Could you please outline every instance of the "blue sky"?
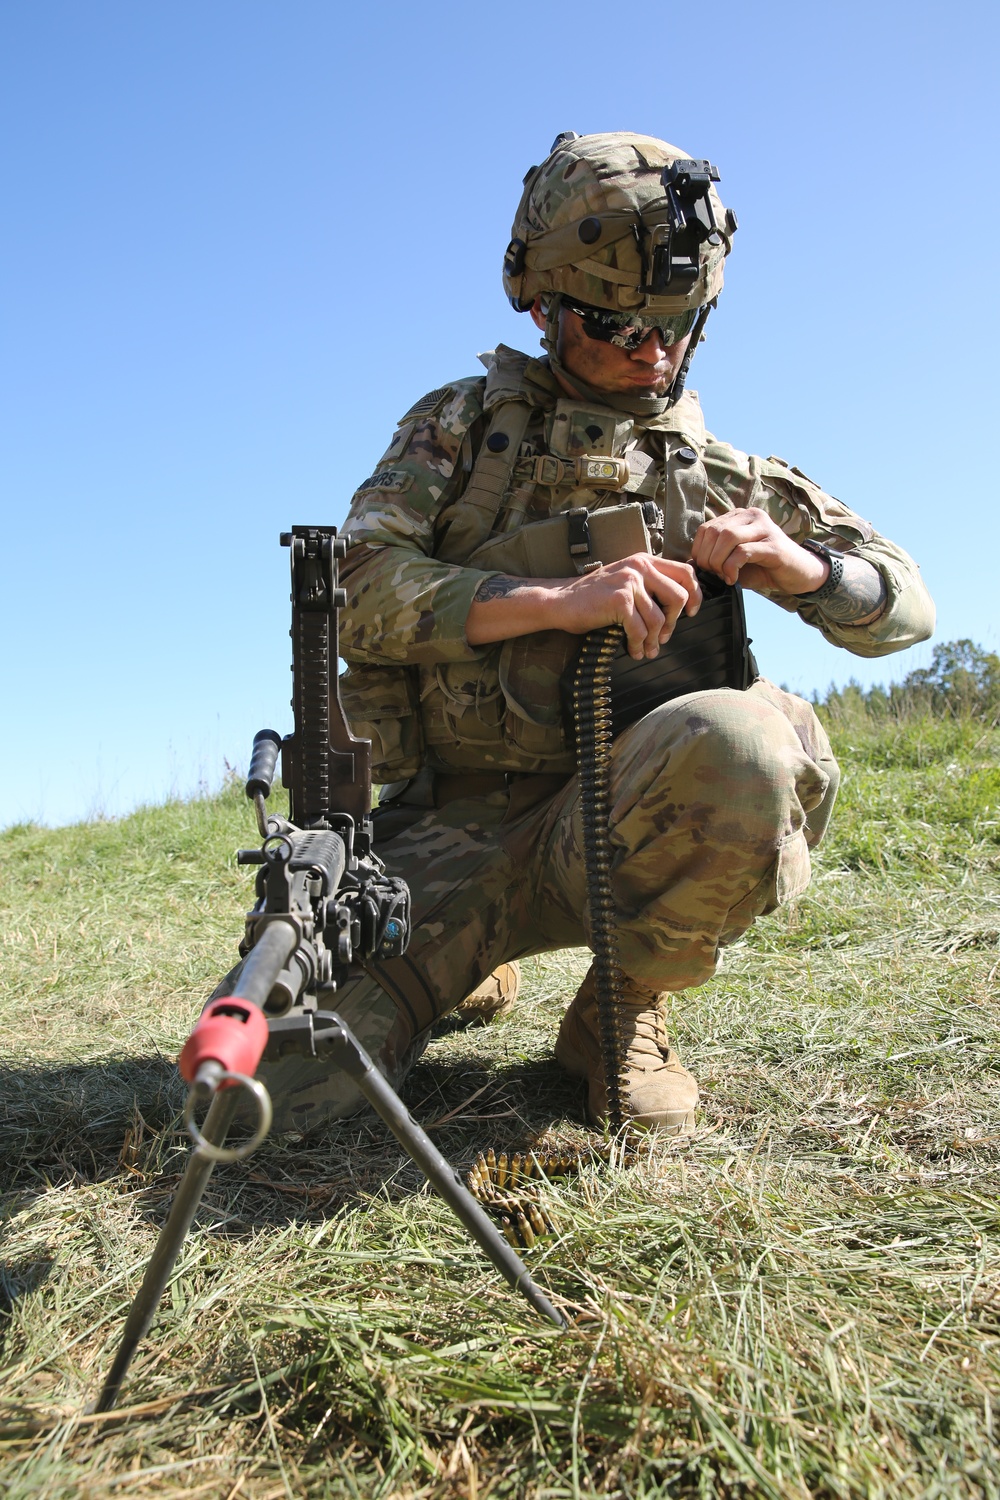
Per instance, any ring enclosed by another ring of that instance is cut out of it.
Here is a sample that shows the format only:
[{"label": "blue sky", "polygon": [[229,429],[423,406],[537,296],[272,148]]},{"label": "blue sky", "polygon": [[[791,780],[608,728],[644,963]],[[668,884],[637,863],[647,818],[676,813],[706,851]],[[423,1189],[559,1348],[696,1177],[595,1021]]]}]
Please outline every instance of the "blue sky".
[{"label": "blue sky", "polygon": [[[276,537],[292,523],[341,522],[353,488],[375,465],[399,416],[421,392],[476,369],[475,354],[501,340],[530,349],[537,334],[505,304],[498,274],[522,175],[561,130],[637,129],[716,161],[740,226],[721,304],[691,373],[713,431],[740,447],[794,462],[917,556],[939,605],[939,640],[965,636],[1000,650],[995,608],[995,412],[998,8],[994,4],[780,3],[612,7],[589,0],[524,8],[378,4],[352,10],[314,0],[11,1],[0,8],[0,265],[3,287],[0,438],[5,580],[0,596],[7,761],[0,825],[29,817],[55,824],[217,784],[227,764],[245,766],[255,729],[289,727],[286,556]],[[852,658],[760,602],[751,621],[763,671],[799,691],[894,678],[929,660],[930,646],[874,664]]]}]

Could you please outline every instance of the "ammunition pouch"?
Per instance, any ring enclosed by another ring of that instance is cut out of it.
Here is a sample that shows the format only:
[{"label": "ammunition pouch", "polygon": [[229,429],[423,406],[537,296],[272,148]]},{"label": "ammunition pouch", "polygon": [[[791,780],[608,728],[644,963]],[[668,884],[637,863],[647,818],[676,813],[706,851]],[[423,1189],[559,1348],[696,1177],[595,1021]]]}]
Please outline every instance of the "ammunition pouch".
[{"label": "ammunition pouch", "polygon": [[655,551],[650,532],[662,526],[661,512],[651,500],[590,511],[580,506],[491,539],[476,549],[468,561],[468,566],[485,571],[494,570],[525,578],[564,578],[638,553]]},{"label": "ammunition pouch", "polygon": [[440,664],[420,671],[420,711],[428,761],[439,771],[471,771],[489,768],[506,771],[572,774],[575,761],[564,731],[558,693],[559,678],[579,646],[579,637],[551,630],[517,638],[490,649],[477,661]]},{"label": "ammunition pouch", "polygon": [[355,736],[372,740],[372,777],[379,783],[405,780],[417,774],[424,760],[424,744],[418,700],[418,673],[416,668],[352,665],[339,679],[341,702]]}]

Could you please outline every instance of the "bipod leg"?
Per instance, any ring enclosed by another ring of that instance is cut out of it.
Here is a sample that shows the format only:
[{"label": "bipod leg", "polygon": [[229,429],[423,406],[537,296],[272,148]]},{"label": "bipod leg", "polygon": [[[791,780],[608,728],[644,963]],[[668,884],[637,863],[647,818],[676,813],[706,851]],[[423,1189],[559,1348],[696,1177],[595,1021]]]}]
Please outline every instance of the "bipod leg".
[{"label": "bipod leg", "polygon": [[[197,1146],[193,1151],[146,1269],[141,1286],[132,1303],[113,1364],[92,1410],[99,1413],[112,1410],[137,1347],[148,1331],[190,1226],[204,1193],[217,1159]],[[241,1093],[240,1088],[227,1088],[215,1094],[201,1133],[208,1146],[221,1147],[234,1117]]]},{"label": "bipod leg", "polygon": [[345,1023],[335,1014],[317,1015],[315,1036],[317,1048],[331,1053],[334,1061],[355,1081],[371,1105],[505,1280],[540,1314],[560,1329],[568,1327],[567,1321],[535,1283],[527,1267],[412,1116]]}]

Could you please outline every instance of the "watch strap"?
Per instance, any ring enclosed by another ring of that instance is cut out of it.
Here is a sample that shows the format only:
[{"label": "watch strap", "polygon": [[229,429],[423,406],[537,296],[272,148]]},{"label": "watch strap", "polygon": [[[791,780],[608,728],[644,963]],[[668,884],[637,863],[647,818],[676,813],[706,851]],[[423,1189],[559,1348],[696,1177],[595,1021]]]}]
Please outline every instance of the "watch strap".
[{"label": "watch strap", "polygon": [[844,558],[838,553],[834,552],[823,543],[812,538],[806,538],[800,545],[827,560],[830,570],[826,581],[815,591],[794,596],[805,602],[819,604],[832,595],[841,584],[844,572]]}]

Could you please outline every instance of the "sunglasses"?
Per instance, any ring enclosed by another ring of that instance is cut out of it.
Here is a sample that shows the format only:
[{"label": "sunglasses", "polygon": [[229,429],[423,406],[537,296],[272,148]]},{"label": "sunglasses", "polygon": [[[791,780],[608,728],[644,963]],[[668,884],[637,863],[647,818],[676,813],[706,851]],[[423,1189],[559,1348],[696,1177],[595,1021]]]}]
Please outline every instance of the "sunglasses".
[{"label": "sunglasses", "polygon": [[701,308],[696,308],[669,315],[644,316],[633,312],[613,312],[573,301],[563,296],[560,304],[582,318],[584,332],[589,338],[617,346],[628,352],[637,350],[653,330],[657,331],[665,345],[675,344],[685,337],[693,328]]}]

